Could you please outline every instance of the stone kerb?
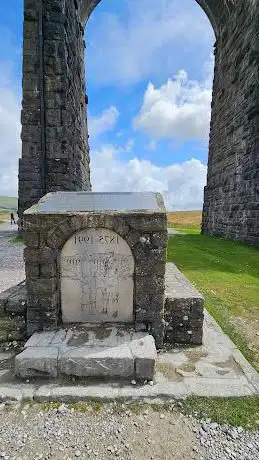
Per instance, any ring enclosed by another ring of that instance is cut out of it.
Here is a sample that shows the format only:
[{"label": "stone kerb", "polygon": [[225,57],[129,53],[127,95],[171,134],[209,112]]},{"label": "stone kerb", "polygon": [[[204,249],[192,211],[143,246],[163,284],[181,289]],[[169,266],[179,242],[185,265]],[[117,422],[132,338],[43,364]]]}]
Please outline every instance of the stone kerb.
[{"label": "stone kerb", "polygon": [[167,240],[167,225],[165,213],[151,212],[136,213],[100,212],[82,212],[77,213],[51,214],[46,213],[24,214],[24,237],[26,247],[24,253],[26,273],[26,282],[28,294],[27,331],[29,337],[34,331],[47,330],[55,330],[61,321],[60,279],[59,258],[64,245],[72,235],[81,230],[93,228],[105,228],[113,231],[123,238],[131,249],[135,262],[134,285],[134,312],[135,322],[145,324],[155,337],[157,346],[162,346],[164,326],[164,283]]}]

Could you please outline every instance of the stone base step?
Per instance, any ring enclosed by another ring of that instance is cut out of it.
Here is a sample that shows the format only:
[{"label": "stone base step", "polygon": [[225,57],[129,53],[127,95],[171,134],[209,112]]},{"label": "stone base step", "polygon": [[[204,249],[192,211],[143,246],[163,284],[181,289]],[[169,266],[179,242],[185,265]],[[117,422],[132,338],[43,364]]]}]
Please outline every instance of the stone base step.
[{"label": "stone base step", "polygon": [[146,332],[137,332],[124,326],[104,326],[84,325],[84,326],[62,329],[55,332],[46,332],[36,333],[26,342],[24,351],[15,357],[15,374],[21,378],[38,377],[48,377],[69,376],[119,379],[152,380],[154,373],[156,359],[157,355],[154,338]]}]

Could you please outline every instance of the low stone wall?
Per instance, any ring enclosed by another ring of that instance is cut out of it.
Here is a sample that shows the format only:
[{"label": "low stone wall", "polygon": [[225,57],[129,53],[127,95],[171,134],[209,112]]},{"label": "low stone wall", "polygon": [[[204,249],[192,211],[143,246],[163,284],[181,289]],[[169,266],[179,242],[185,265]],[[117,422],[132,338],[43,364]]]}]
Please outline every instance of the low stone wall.
[{"label": "low stone wall", "polygon": [[[203,332],[204,308],[204,300],[202,296],[191,284],[173,263],[167,263],[165,277],[165,297],[164,314],[165,328],[163,340],[163,344],[183,344],[198,345],[202,344]],[[27,292],[25,282],[20,283],[20,284],[0,293],[0,344],[15,340],[23,340],[26,334],[27,312]],[[139,324],[139,330],[143,330],[142,324]]]},{"label": "low stone wall", "polygon": [[0,293],[0,346],[10,342],[19,341],[23,341],[26,337],[26,327],[27,305],[27,295],[25,283],[24,281],[16,286],[12,287],[5,291]]},{"label": "low stone wall", "polygon": [[174,344],[174,343],[198,345],[202,344],[203,331],[204,309],[204,300],[202,296],[192,285],[178,269],[173,263],[167,263],[166,270],[165,285],[166,287],[165,312],[166,329],[164,343]]}]

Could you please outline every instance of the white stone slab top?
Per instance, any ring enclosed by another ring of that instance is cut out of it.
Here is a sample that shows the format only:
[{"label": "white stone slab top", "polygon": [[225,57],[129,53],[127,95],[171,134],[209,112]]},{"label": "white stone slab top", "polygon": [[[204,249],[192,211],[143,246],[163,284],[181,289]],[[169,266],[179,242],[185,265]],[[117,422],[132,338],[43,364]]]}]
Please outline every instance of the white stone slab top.
[{"label": "white stone slab top", "polygon": [[61,214],[75,212],[106,212],[113,211],[127,213],[152,213],[157,212],[162,213],[166,213],[163,198],[160,193],[148,192],[90,192],[80,191],[78,192],[55,192],[46,194],[39,202],[25,211],[25,214]]}]

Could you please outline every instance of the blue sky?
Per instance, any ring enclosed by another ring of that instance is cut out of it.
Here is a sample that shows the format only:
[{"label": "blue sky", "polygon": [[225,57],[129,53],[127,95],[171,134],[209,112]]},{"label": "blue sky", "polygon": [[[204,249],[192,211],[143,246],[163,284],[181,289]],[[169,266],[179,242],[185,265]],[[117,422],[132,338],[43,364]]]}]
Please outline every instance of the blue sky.
[{"label": "blue sky", "polygon": [[[163,192],[169,209],[195,209],[201,207],[206,174],[212,74],[213,67],[212,54],[215,39],[208,19],[194,0],[106,0],[102,0],[93,13],[86,27],[86,77],[89,100],[89,128],[91,152],[92,180],[94,190],[155,190]],[[21,149],[19,135],[20,128],[19,115],[21,95],[22,34],[23,0],[0,1],[0,30],[2,38],[0,48],[0,194],[11,195],[17,194],[17,161]]]}]

